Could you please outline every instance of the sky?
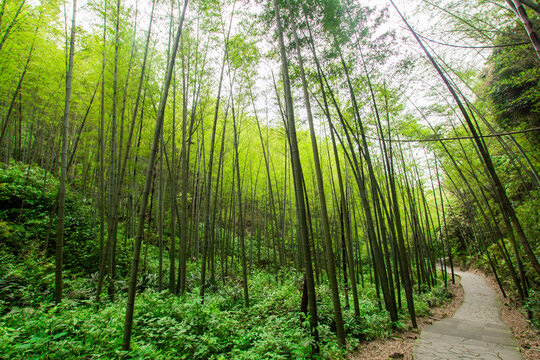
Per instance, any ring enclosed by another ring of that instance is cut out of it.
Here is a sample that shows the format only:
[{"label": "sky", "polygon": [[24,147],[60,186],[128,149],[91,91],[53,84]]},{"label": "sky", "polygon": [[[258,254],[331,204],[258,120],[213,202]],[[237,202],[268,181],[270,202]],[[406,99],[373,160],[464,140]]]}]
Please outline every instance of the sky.
[{"label": "sky", "polygon": [[[394,0],[397,6],[418,33],[437,41],[455,44],[464,44],[462,40],[450,37],[454,36],[445,29],[435,31],[440,19],[432,15],[438,11],[428,13],[424,10],[430,6],[426,0]],[[389,0],[357,0],[361,4],[383,8],[388,7],[388,20],[380,27],[379,32],[394,31],[396,35],[395,41],[399,43],[398,49],[400,53],[389,61],[388,67],[394,67],[407,56],[414,56],[420,59],[424,58],[418,45],[413,41],[409,31],[405,27]],[[449,48],[432,43],[427,43],[440,55],[447,61],[453,64],[466,63],[482,67],[486,58],[485,54],[453,48],[449,52]],[[169,9],[165,2],[160,2],[156,12],[156,20],[154,26],[154,39],[159,39],[158,45],[165,49],[168,39]],[[132,8],[132,12],[137,11],[137,30],[142,38],[146,31],[150,17],[151,0],[122,0],[122,4]],[[98,30],[101,22],[90,10],[90,0],[78,0],[78,26],[89,32]],[[431,76],[417,76],[421,80],[414,83],[407,83],[407,87],[411,90],[409,96],[417,98],[416,102],[421,104],[425,95],[424,89],[430,88],[433,84],[429,84]],[[272,70],[276,75],[279,71],[279,63],[267,63],[261,65],[261,76],[267,80],[260,85],[261,89],[268,88]],[[394,81],[402,82],[403,74],[394,73],[389,69],[386,81],[390,82]],[[261,41],[259,44],[263,52],[275,45],[268,42]],[[66,18],[70,19],[72,2],[66,2]],[[240,6],[251,6],[249,1],[239,1]],[[177,9],[181,5],[181,1],[177,1]]]}]

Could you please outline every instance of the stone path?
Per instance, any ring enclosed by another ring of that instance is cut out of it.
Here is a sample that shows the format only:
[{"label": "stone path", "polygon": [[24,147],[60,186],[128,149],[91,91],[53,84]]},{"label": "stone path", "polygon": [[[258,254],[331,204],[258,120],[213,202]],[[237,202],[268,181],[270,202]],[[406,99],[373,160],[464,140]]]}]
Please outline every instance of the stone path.
[{"label": "stone path", "polygon": [[518,350],[516,342],[509,328],[501,319],[501,306],[497,295],[493,289],[488,286],[484,278],[471,273],[457,271],[456,274],[461,277],[461,282],[464,292],[464,301],[452,318],[444,319],[424,328],[419,339],[414,343],[413,354],[414,360],[457,360],[472,359],[495,360],[523,360]]}]

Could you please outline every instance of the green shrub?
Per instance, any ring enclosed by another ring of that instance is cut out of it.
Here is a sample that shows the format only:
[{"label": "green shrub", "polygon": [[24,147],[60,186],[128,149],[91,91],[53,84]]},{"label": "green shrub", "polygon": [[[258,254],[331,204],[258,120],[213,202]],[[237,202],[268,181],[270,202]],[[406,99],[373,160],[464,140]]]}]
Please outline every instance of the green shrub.
[{"label": "green shrub", "polygon": [[[35,165],[31,166],[21,163],[11,162],[8,166],[0,167],[0,243],[4,250],[16,255],[31,253],[35,256],[39,256],[38,251],[45,251],[46,256],[52,256],[55,248],[56,217],[55,204],[58,188],[58,181],[49,173]],[[81,197],[69,191],[66,195],[66,209],[64,235],[65,253],[64,263],[67,269],[84,272],[88,274],[97,271],[98,256],[97,251],[96,232],[91,208]]]},{"label": "green shrub", "polygon": [[[310,357],[310,346],[312,342],[308,329],[301,324],[298,306],[300,295],[294,284],[299,280],[294,276],[284,276],[283,284],[276,284],[272,276],[258,272],[253,279],[252,306],[246,310],[241,302],[233,303],[221,292],[207,294],[204,305],[197,294],[187,294],[181,297],[172,296],[167,292],[159,293],[151,291],[142,293],[137,297],[133,335],[133,350],[129,353],[133,358],[150,359],[306,359]],[[106,303],[97,311],[89,302],[68,300],[57,306],[51,306],[44,303],[35,308],[15,308],[0,318],[0,354],[0,358],[19,359],[27,358],[76,359],[85,357],[93,359],[104,358],[117,358],[120,354],[125,302]],[[337,347],[334,335],[325,327],[321,334],[323,356],[335,358],[336,354],[344,354]]]},{"label": "green shrub", "polygon": [[536,329],[540,329],[540,291],[530,290],[529,295],[524,305],[524,308],[528,314],[532,326]]}]

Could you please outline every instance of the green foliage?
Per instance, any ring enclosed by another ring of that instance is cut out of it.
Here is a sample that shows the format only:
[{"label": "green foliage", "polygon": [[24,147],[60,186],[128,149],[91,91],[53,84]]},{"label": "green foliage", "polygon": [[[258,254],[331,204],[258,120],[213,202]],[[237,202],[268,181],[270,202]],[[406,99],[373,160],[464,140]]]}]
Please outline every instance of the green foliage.
[{"label": "green foliage", "polygon": [[[530,193],[530,197],[523,203],[518,207],[516,211],[522,222],[523,227],[525,232],[529,239],[540,239],[540,213],[538,210],[540,207],[540,190],[537,190]],[[536,242],[537,247],[540,247],[540,243]],[[535,249],[538,251],[539,249]]]},{"label": "green foliage", "polygon": [[[386,310],[381,310],[376,300],[375,286],[369,284],[367,288],[362,289],[359,295],[360,317],[356,318],[352,307],[343,310],[343,318],[346,333],[351,337],[357,340],[370,340],[383,337],[387,337],[391,334],[392,326],[389,314]],[[328,330],[335,331],[335,324],[333,314],[330,289],[326,283],[318,287],[317,292],[321,298],[321,302],[318,307],[318,311],[320,326],[328,328]],[[343,298],[342,303],[345,302]]]},{"label": "green foliage", "polygon": [[[516,209],[516,212],[519,217],[525,232],[537,257],[540,257],[540,238],[540,190],[536,190],[531,192],[529,197]],[[528,276],[534,284],[540,284],[540,279],[537,274],[533,269],[528,262],[525,264]]]},{"label": "green foliage", "polygon": [[[233,282],[206,296],[202,304],[197,289],[180,297],[173,296],[167,291],[160,293],[148,289],[137,297],[131,358],[139,359],[309,359],[312,340],[309,331],[309,323],[299,309],[302,281],[302,275],[294,272],[280,273],[277,280],[274,275],[263,272],[255,272],[250,279],[250,297],[253,305],[247,309],[243,307],[242,288],[240,283]],[[52,307],[48,302],[35,303],[34,307],[5,307],[5,303],[0,303],[0,359],[25,359],[30,358],[75,359],[83,358],[100,359],[120,358],[120,353],[125,306],[125,301],[105,302],[98,310],[87,300],[68,300]],[[344,310],[344,319],[351,344],[355,344],[355,339],[371,339],[390,336],[392,327],[388,313],[380,309],[375,299],[375,289],[370,285],[362,291],[360,305],[361,317],[356,319],[351,308]],[[335,335],[328,285],[321,285],[318,289],[318,303],[320,319],[321,357],[331,359],[344,358],[346,352],[338,347]],[[443,301],[449,296],[440,285],[431,292],[416,296],[418,308],[428,308]],[[79,278],[66,282],[71,289],[82,291],[90,288],[90,280]],[[14,262],[9,258],[5,257],[0,260]],[[28,293],[29,288],[19,290]]]},{"label": "green foliage", "polygon": [[56,195],[57,182],[51,174],[47,174],[39,168],[13,162],[7,166],[3,166],[0,172],[0,216],[2,229],[1,240],[13,250],[20,250],[31,241],[31,234],[27,234],[19,225],[29,222],[34,231],[44,232],[48,223],[47,219],[52,208]]},{"label": "green foliage", "polygon": [[[283,275],[283,285],[278,285],[272,275],[257,272],[251,282],[253,306],[248,309],[243,308],[241,295],[231,302],[235,289],[241,294],[241,287],[232,285],[224,290],[207,296],[203,306],[197,292],[178,298],[167,293],[145,292],[137,300],[133,349],[130,355],[134,358],[205,359],[294,359],[309,358],[311,339],[307,328],[301,325],[298,306],[300,294],[294,285],[299,281],[295,275]],[[117,358],[119,353],[125,303],[110,303],[96,311],[89,303],[68,300],[57,306],[51,307],[45,303],[36,308],[14,308],[0,319],[0,358],[19,359],[35,357],[74,359],[93,354],[93,358]],[[332,334],[327,334],[323,343],[336,342]],[[333,345],[325,345],[329,350],[337,347]]]},{"label": "green foliage", "polygon": [[[540,94],[538,64],[538,58],[529,45],[510,48],[495,49],[490,59],[491,67],[487,83],[487,91],[496,109],[496,121],[505,128],[512,129],[526,127],[526,128],[538,126],[540,122],[539,105]],[[502,34],[498,40],[501,44],[529,42],[520,29],[513,28]],[[519,28],[523,26],[518,24]]]},{"label": "green foliage", "polygon": [[415,305],[416,315],[421,317],[430,315],[430,309],[434,307],[439,307],[443,305],[452,299],[453,295],[443,283],[441,278],[439,276],[437,284],[429,291],[414,294],[414,301]]},{"label": "green foliage", "polygon": [[0,269],[0,301],[3,301],[7,305],[27,306],[40,303],[51,298],[54,281],[54,265],[50,260],[44,259],[40,261],[36,261],[37,253],[30,253],[18,258],[13,255],[2,250],[0,253],[0,261],[3,265]]},{"label": "green foliage", "polygon": [[529,296],[524,305],[525,311],[529,314],[529,318],[533,327],[540,330],[540,292],[538,291],[532,290],[529,292]]},{"label": "green foliage", "polygon": [[[0,270],[0,300],[19,305],[27,305],[47,299],[53,286],[53,263],[51,259],[55,246],[55,208],[54,203],[56,198],[58,183],[54,176],[38,167],[13,162],[0,168],[0,257],[4,265]],[[65,242],[65,268],[70,272],[88,275],[96,271],[98,261],[97,246],[91,209],[80,197],[68,191],[66,203]]]},{"label": "green foliage", "polygon": [[[290,171],[278,164],[288,163],[287,138],[279,126],[282,117],[267,108],[262,131],[272,175],[265,179],[259,133],[252,114],[269,94],[258,90],[260,61],[272,52],[261,34],[273,33],[271,1],[262,15],[264,31],[241,9],[232,18],[230,1],[203,0],[189,7],[194,17],[186,20],[173,94],[167,108],[167,122],[164,127],[164,140],[176,129],[176,145],[181,161],[197,167],[184,172],[190,191],[171,195],[186,207],[182,214],[202,239],[207,225],[194,218],[202,199],[214,196],[194,189],[205,189],[207,153],[205,144],[210,144],[217,84],[222,49],[226,42],[227,71],[217,131],[224,139],[222,173],[217,175],[222,192],[215,204],[218,222],[228,222],[227,247],[214,249],[227,261],[229,273],[238,274],[239,246],[234,231],[245,224],[228,220],[228,205],[235,211],[232,189],[235,160],[241,165],[247,235],[246,246],[249,255],[251,308],[243,308],[242,286],[237,278],[228,275],[223,285],[210,284],[203,304],[199,298],[201,261],[193,248],[189,248],[186,294],[178,298],[166,292],[156,294],[158,261],[156,221],[149,222],[139,280],[131,358],[212,359],[310,359],[311,339],[308,320],[299,310],[302,276],[294,271],[271,275],[276,261],[274,238],[261,239],[262,228],[271,224],[267,181],[273,181],[281,229],[269,229],[274,237],[282,236],[286,263],[294,257],[294,203],[290,190]],[[98,259],[94,212],[82,198],[68,192],[65,231],[65,285],[67,300],[59,306],[50,305],[54,268],[55,204],[58,183],[54,176],[35,166],[11,163],[0,170],[0,358],[119,358],[126,354],[120,350],[125,306],[122,300],[95,309],[88,301],[93,295]],[[296,21],[314,104],[322,99],[306,38],[308,18],[328,87],[355,137],[356,119],[346,88],[342,61],[348,66],[371,144],[375,144],[371,103],[362,64],[365,59],[378,104],[387,106],[388,134],[418,138],[438,137],[451,133],[447,124],[436,125],[436,135],[419,125],[413,115],[406,115],[401,85],[392,92],[390,62],[377,70],[390,57],[394,37],[378,28],[389,11],[329,0],[300,3],[280,1],[286,41],[291,47],[291,21]],[[106,164],[96,167],[98,120],[102,114],[109,121],[113,99],[122,100],[121,117],[132,112],[142,52],[141,40],[131,8],[120,8],[117,46],[112,43],[117,36],[113,21],[117,16],[114,3],[90,2],[88,10],[98,15],[89,28],[79,30],[72,103],[72,130],[77,130],[87,107],[89,118],[81,133],[70,176],[74,187],[91,196],[96,184],[92,177],[97,170],[105,173]],[[63,106],[57,87],[64,77],[63,59],[64,25],[58,20],[60,1],[49,1],[42,5],[25,7],[21,21],[3,49],[0,91],[7,105],[32,45],[35,51],[18,100],[19,135],[6,146],[15,158],[47,162],[55,157],[36,149],[54,143],[58,118]],[[538,122],[538,65],[535,55],[506,48],[493,56],[486,84],[501,125],[511,128]],[[132,149],[122,193],[137,203],[149,147],[154,114],[166,61],[164,38],[156,35],[149,57],[140,112],[140,126],[136,150]],[[372,284],[361,289],[359,317],[349,307],[342,312],[350,342],[389,336],[408,321],[405,308],[393,324]],[[527,200],[516,172],[509,172],[510,159],[493,150],[492,155],[512,198],[518,205],[530,239],[539,239],[538,197]],[[345,357],[344,350],[337,347],[331,293],[325,282],[317,288],[321,355],[332,359]],[[462,204],[450,216],[447,229],[451,246],[465,255],[475,234],[473,224],[478,217],[473,204]],[[299,150],[306,175],[306,197],[311,201],[312,221],[316,225],[321,216],[316,200],[319,196],[309,177],[313,162],[309,135],[302,127],[303,116],[298,117]],[[132,239],[125,237],[120,223],[115,288],[121,300],[126,291]],[[423,315],[449,298],[449,293],[440,285],[415,296],[417,314]],[[327,199],[333,199],[332,172],[338,165],[331,155],[329,139],[322,139]],[[224,127],[234,99],[241,137],[238,157],[232,156],[232,131]],[[103,108],[89,105],[91,90],[104,82]],[[429,115],[454,116],[450,105],[431,106]],[[294,54],[289,57],[292,82],[299,84]],[[408,59],[398,59],[402,76],[414,68]],[[338,201],[327,201],[329,215],[341,212]],[[526,308],[538,308],[538,294],[532,291]],[[465,81],[477,73],[456,68],[455,75],[466,74]],[[230,40],[223,39],[229,20],[233,23]],[[6,20],[13,12],[15,3],[6,3]],[[359,203],[353,185],[349,201]],[[473,151],[464,152],[457,160],[461,164]],[[534,271],[526,264],[529,277],[536,283]],[[377,151],[371,151],[375,163],[381,162]],[[413,170],[411,163],[403,164],[403,172]],[[163,268],[168,269],[169,256],[164,255]],[[316,121],[324,118],[322,112],[315,110]],[[329,116],[337,119],[336,110],[331,106]],[[100,35],[105,14],[108,25]],[[276,84],[279,100],[283,84]],[[153,200],[164,195],[152,192]],[[17,133],[11,124],[9,136]],[[458,145],[448,145],[453,154]],[[369,256],[367,248],[358,257]],[[122,130],[127,134],[127,117]],[[338,124],[336,134],[344,135]],[[398,180],[403,175],[397,165]],[[339,228],[334,215],[333,228]],[[455,135],[466,135],[462,128]],[[106,59],[102,75],[101,60]],[[493,253],[500,263],[501,254]]]}]

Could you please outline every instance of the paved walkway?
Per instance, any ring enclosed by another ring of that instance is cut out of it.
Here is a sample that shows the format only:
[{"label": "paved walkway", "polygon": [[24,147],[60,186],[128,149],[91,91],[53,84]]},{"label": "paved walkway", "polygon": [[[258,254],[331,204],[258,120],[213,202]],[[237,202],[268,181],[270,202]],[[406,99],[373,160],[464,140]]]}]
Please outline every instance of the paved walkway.
[{"label": "paved walkway", "polygon": [[414,343],[413,354],[414,360],[458,360],[471,359],[494,360],[523,360],[517,348],[517,344],[509,328],[501,319],[501,306],[497,295],[493,289],[488,286],[484,278],[471,273],[455,271],[461,278],[461,282],[464,292],[464,301],[452,318],[444,319],[424,328],[419,339]]}]

